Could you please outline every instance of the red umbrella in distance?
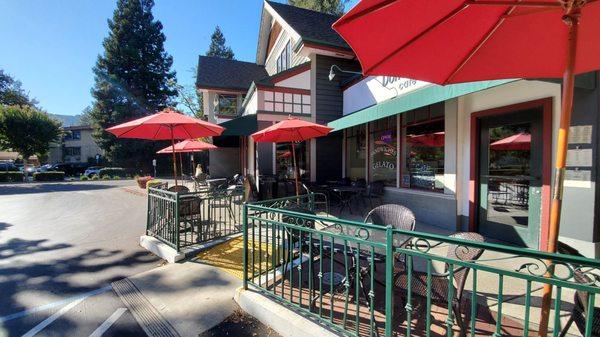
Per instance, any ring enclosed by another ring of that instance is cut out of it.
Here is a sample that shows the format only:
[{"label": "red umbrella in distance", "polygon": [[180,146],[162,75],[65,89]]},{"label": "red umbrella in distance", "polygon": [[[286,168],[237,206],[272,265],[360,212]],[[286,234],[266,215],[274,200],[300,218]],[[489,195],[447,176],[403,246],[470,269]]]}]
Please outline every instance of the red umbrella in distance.
[{"label": "red umbrella in distance", "polygon": [[490,148],[493,150],[502,150],[509,151],[513,150],[522,151],[526,151],[530,150],[531,139],[531,135],[527,133],[522,132],[499,140],[490,144]]},{"label": "red umbrella in distance", "polygon": [[290,142],[292,147],[293,162],[295,169],[295,175],[296,195],[299,195],[299,186],[298,179],[299,171],[296,161],[295,146],[294,142],[297,142],[319,137],[325,136],[334,129],[322,125],[291,117],[290,117],[262,130],[258,131],[251,135],[255,142],[271,142],[275,143]]},{"label": "red umbrella in distance", "polygon": [[[175,143],[175,139],[184,139],[217,136],[221,134],[224,130],[224,127],[185,115],[173,109],[166,109],[160,112],[112,127],[105,129],[119,138],[128,138],[154,140],[171,140],[172,149],[174,149]],[[175,151],[173,151],[173,164],[175,184],[177,185],[177,173]]]},{"label": "red umbrella in distance", "polygon": [[[363,0],[334,24],[333,28],[342,36],[355,52],[365,75],[399,76],[441,84],[445,84],[507,78],[563,78],[562,108],[556,153],[555,173],[556,179],[553,188],[547,251],[555,252],[557,247],[562,203],[568,137],[573,103],[574,75],[600,69],[600,1],[594,0]],[[539,336],[546,336],[551,296],[551,284],[544,285],[542,317]]]},{"label": "red umbrella in distance", "polygon": [[164,148],[157,152],[159,154],[168,154],[173,152],[177,153],[194,152],[200,152],[198,151],[217,149],[218,147],[212,144],[201,141],[194,139],[189,139],[176,143],[174,147],[170,146]]}]

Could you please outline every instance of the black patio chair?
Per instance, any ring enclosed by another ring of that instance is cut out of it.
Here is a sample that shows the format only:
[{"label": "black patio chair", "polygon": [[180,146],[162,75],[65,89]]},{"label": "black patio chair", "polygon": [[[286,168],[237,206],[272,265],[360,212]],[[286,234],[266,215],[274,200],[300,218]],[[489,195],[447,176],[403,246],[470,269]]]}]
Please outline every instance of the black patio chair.
[{"label": "black patio chair", "polygon": [[[430,297],[433,304],[446,306],[448,303],[449,284],[455,284],[454,298],[451,299],[454,318],[459,325],[462,336],[466,335],[466,326],[465,321],[462,316],[462,303],[464,292],[465,283],[470,269],[465,267],[458,266],[454,266],[453,273],[454,282],[449,281],[449,265],[446,263],[444,273],[431,272],[431,288]],[[483,249],[453,244],[449,244],[447,250],[446,257],[451,259],[463,261],[473,261],[478,259],[483,253]],[[427,273],[413,270],[412,273],[411,294],[422,299],[428,298],[427,283]],[[408,287],[408,271],[404,262],[395,267],[394,284],[400,297],[405,299]],[[478,242],[483,242],[486,240],[480,234],[472,232],[460,232],[448,237]],[[431,245],[431,248],[444,244]],[[431,313],[424,313],[428,315]]]},{"label": "black patio chair", "polygon": [[253,175],[249,174],[247,174],[244,178],[243,182],[244,196],[244,201],[249,202],[255,201],[259,200],[259,194],[257,190],[255,180]]},{"label": "black patio chair", "polygon": [[374,199],[378,200],[380,205],[382,204],[382,198],[384,194],[385,190],[384,189],[384,185],[383,181],[375,181],[370,183],[369,183],[365,192],[363,195],[363,200],[368,199],[370,208],[373,208],[373,201]]},{"label": "black patio chair", "polygon": [[325,193],[317,191],[303,183],[301,183],[302,190],[304,193],[302,194],[310,194],[312,193],[314,197],[313,203],[314,205],[314,209],[317,209],[317,207],[323,207],[324,211],[329,215],[329,201],[328,197]]},{"label": "black patio chair", "polygon": [[[564,337],[574,322],[581,335],[585,335],[585,330],[586,320],[588,316],[588,297],[589,293],[584,291],[576,291],[574,298],[574,304],[569,319],[560,334],[560,337]],[[593,312],[591,332],[591,336],[600,336],[600,307],[595,307]],[[573,277],[575,282],[585,284],[593,284],[593,280],[588,276],[584,274],[578,266],[571,266],[573,270]],[[557,249],[559,253],[583,257],[583,255],[579,253],[579,251],[560,241]]]},{"label": "black patio chair", "polygon": [[172,192],[181,193],[185,193],[189,192],[189,188],[185,187],[187,186],[179,185],[175,185],[168,188],[168,191]]}]

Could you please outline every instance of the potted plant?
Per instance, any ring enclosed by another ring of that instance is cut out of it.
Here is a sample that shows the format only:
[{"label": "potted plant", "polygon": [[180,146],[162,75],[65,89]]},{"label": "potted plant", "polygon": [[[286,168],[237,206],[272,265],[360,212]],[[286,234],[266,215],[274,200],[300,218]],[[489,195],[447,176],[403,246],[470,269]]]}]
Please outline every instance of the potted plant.
[{"label": "potted plant", "polygon": [[138,185],[141,189],[146,189],[147,182],[153,179],[153,177],[151,176],[136,176],[136,178],[135,179]]}]

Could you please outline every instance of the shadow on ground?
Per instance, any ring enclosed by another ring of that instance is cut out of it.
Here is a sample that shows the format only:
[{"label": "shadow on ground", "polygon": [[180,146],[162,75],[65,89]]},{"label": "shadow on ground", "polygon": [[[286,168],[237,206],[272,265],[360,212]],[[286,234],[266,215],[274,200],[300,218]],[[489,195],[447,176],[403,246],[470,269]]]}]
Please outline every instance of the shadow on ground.
[{"label": "shadow on ground", "polygon": [[25,184],[27,183],[11,185],[7,184],[0,185],[0,195],[29,194],[43,193],[60,192],[97,190],[114,188],[120,186],[116,185],[97,183],[68,183],[45,183],[37,184],[39,183]]}]

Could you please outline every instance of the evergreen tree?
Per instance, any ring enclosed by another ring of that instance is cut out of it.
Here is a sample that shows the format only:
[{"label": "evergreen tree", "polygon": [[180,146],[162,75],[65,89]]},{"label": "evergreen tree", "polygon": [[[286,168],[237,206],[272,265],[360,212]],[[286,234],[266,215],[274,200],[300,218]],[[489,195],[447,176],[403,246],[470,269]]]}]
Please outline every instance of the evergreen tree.
[{"label": "evergreen tree", "polygon": [[104,54],[99,56],[94,68],[95,82],[92,93],[95,100],[90,114],[95,131],[94,135],[100,147],[105,150],[108,160],[114,164],[132,168],[149,170],[156,151],[161,144],[140,140],[116,139],[114,136],[104,131],[107,127],[152,114],[171,105],[177,93],[170,83],[175,82],[175,72],[171,70],[173,60],[164,49],[165,38],[160,21],[154,19],[152,12],[154,0],[119,0],[112,19],[108,21],[109,35],[103,42]]},{"label": "evergreen tree", "polygon": [[312,10],[334,15],[341,16],[344,12],[344,7],[348,0],[288,0],[288,4],[294,6]]},{"label": "evergreen tree", "polygon": [[211,37],[211,43],[209,49],[206,53],[206,56],[211,56],[223,58],[228,59],[234,59],[234,53],[232,49],[226,45],[226,41],[224,36],[219,26],[216,26],[215,30]]},{"label": "evergreen tree", "polygon": [[31,99],[28,94],[22,87],[21,82],[15,79],[1,69],[0,70],[0,105],[9,105],[30,106],[34,107],[37,103],[36,99]]}]

